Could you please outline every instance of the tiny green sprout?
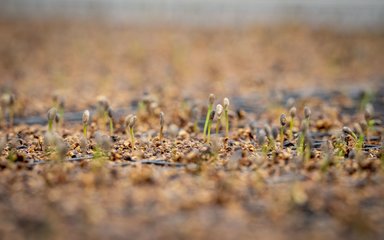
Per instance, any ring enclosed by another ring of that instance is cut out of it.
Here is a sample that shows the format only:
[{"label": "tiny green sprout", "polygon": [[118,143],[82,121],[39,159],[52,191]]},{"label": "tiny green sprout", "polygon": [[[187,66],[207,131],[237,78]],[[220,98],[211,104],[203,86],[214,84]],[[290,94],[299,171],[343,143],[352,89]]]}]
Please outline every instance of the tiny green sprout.
[{"label": "tiny green sprout", "polygon": [[53,127],[53,123],[55,120],[56,122],[58,118],[57,113],[57,109],[54,107],[53,107],[48,111],[47,115],[48,121],[48,131],[51,132],[52,132]]},{"label": "tiny green sprout", "polygon": [[216,114],[217,118],[216,129],[216,135],[218,135],[220,127],[221,120],[221,116],[223,111],[223,108],[221,104],[218,104],[216,107]]},{"label": "tiny green sprout", "polygon": [[99,132],[96,132],[95,135],[96,146],[94,154],[94,158],[96,159],[100,158],[101,159],[107,155],[110,150],[111,146],[111,142],[110,137]]},{"label": "tiny green sprout", "polygon": [[344,126],[342,130],[345,135],[349,135],[355,139],[353,140],[357,140],[358,139],[355,133],[348,127]]},{"label": "tiny green sprout", "polygon": [[224,98],[223,103],[224,109],[224,113],[225,129],[225,136],[228,137],[229,133],[229,125],[228,108],[230,103],[228,98]]},{"label": "tiny green sprout", "polygon": [[271,127],[267,124],[264,125],[264,130],[268,140],[268,151],[271,151],[275,149],[275,142],[272,131]]},{"label": "tiny green sprout", "polygon": [[113,118],[113,113],[111,108],[108,108],[107,112],[109,121],[109,125],[110,135],[111,137],[114,133]]},{"label": "tiny green sprout", "polygon": [[82,116],[83,130],[84,138],[87,139],[87,128],[89,124],[90,113],[89,110],[85,110]]},{"label": "tiny green sprout", "polygon": [[137,118],[134,114],[133,116],[129,118],[128,124],[131,140],[132,148],[133,148],[135,143],[134,132],[134,128],[136,121]]},{"label": "tiny green sprout", "polygon": [[268,151],[268,146],[266,145],[265,144],[266,133],[264,129],[261,129],[258,134],[257,139],[258,143],[261,148],[263,154],[266,158]]},{"label": "tiny green sprout", "polygon": [[293,139],[293,132],[294,120],[296,116],[296,111],[297,113],[296,107],[292,107],[289,111],[290,118],[289,125],[290,130],[289,133],[289,138],[292,139]]},{"label": "tiny green sprout", "polygon": [[215,110],[212,110],[210,113],[210,115],[208,121],[207,133],[207,137],[206,140],[208,144],[210,141],[211,128],[212,122],[214,118],[215,114]]},{"label": "tiny green sprout", "polygon": [[4,113],[4,119],[5,117],[5,111],[8,110],[9,118],[9,127],[13,127],[14,114],[15,96],[14,94],[10,94],[6,93],[7,94],[3,94],[1,99],[1,103]]},{"label": "tiny green sprout", "polygon": [[163,136],[164,119],[164,113],[162,112],[161,111],[159,116],[160,118],[160,126],[159,139],[162,140]]},{"label": "tiny green sprout", "polygon": [[301,125],[301,130],[300,128],[301,132],[298,140],[297,150],[299,155],[302,155],[304,153],[305,143],[305,137],[308,130],[308,126],[307,124],[303,122]]},{"label": "tiny green sprout", "polygon": [[368,135],[370,130],[373,126],[374,124],[374,120],[372,119],[374,115],[374,109],[372,105],[373,104],[367,103],[364,110],[364,115],[366,123],[367,128],[366,129],[366,133],[367,141],[369,141]]},{"label": "tiny green sprout", "polygon": [[284,142],[284,130],[287,124],[286,114],[285,116],[285,114],[281,114],[280,119],[280,123],[281,127],[280,128],[280,139],[281,145],[283,148]]},{"label": "tiny green sprout", "polygon": [[97,99],[97,106],[98,120],[99,125],[101,122],[101,126],[104,126],[106,123],[108,118],[108,114],[109,104],[107,98],[104,96],[99,96]]},{"label": "tiny green sprout", "polygon": [[358,132],[358,139],[355,146],[358,152],[363,147],[364,143],[364,132],[360,125],[358,123],[354,123],[354,129],[357,134]]},{"label": "tiny green sprout", "polygon": [[309,107],[307,106],[305,106],[304,109],[304,116],[307,121],[309,121],[309,120],[311,116],[311,111]]},{"label": "tiny green sprout", "polygon": [[193,121],[193,130],[196,134],[199,130],[198,126],[199,114],[199,110],[197,106],[196,106],[192,108],[192,112],[191,113]]},{"label": "tiny green sprout", "polygon": [[213,106],[215,99],[215,95],[211,93],[209,96],[209,101],[207,113],[205,122],[203,134],[205,138],[206,134],[207,136],[207,131],[210,117],[211,113],[212,109],[213,111]]},{"label": "tiny green sprout", "polygon": [[60,138],[56,140],[56,148],[57,160],[60,161],[64,161],[68,150],[68,145]]},{"label": "tiny green sprout", "polygon": [[63,123],[64,117],[65,99],[63,97],[56,93],[57,94],[54,94],[52,98],[53,98],[54,107],[58,110],[58,113],[60,121],[59,125],[61,126]]}]

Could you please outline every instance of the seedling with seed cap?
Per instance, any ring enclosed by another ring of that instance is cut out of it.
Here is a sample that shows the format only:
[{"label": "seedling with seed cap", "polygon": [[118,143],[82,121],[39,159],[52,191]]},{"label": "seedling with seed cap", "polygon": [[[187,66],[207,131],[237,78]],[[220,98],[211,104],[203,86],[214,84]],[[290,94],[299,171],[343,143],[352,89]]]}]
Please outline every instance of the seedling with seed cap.
[{"label": "seedling with seed cap", "polygon": [[84,138],[87,139],[87,128],[89,124],[90,113],[89,110],[85,110],[82,117],[83,129]]},{"label": "seedling with seed cap", "polygon": [[206,139],[207,143],[210,143],[211,127],[215,114],[215,110],[212,110],[210,113],[209,120],[208,118],[207,133],[207,137]]},{"label": "seedling with seed cap", "polygon": [[63,97],[57,94],[56,94],[54,95],[53,96],[53,100],[54,106],[58,111],[59,120],[59,125],[62,126],[64,119],[64,115],[65,101]]},{"label": "seedling with seed cap", "polygon": [[289,125],[289,139],[292,140],[293,138],[293,133],[294,119],[296,116],[296,107],[292,107],[289,111],[290,118]]},{"label": "seedling with seed cap", "polygon": [[199,110],[197,106],[196,106],[192,108],[192,112],[191,113],[193,121],[193,131],[196,133],[200,132],[199,131],[198,125],[199,115]]},{"label": "seedling with seed cap", "polygon": [[162,112],[161,111],[159,116],[160,118],[160,126],[159,139],[162,140],[163,136],[164,119],[164,113]]},{"label": "seedling with seed cap", "polygon": [[366,137],[368,142],[369,140],[369,136],[368,136],[370,129],[372,129],[374,124],[374,120],[372,119],[374,114],[374,110],[372,104],[368,103],[367,105],[366,103],[364,115],[366,123]]},{"label": "seedling with seed cap", "polygon": [[209,96],[209,101],[207,113],[205,122],[203,134],[205,138],[207,134],[208,125],[210,120],[211,113],[213,108],[213,106],[215,99],[215,95],[211,93]]},{"label": "seedling with seed cap", "polygon": [[284,145],[284,141],[285,135],[284,137],[284,132],[287,122],[287,120],[285,114],[281,114],[280,119],[280,123],[281,127],[280,128],[280,140],[281,146],[283,149]]},{"label": "seedling with seed cap", "polygon": [[229,125],[228,108],[230,103],[228,98],[224,98],[223,103],[224,109],[224,113],[225,129],[225,137],[228,137],[229,133]]},{"label": "seedling with seed cap", "polygon": [[132,148],[134,148],[135,142],[134,132],[134,128],[136,121],[137,117],[134,115],[133,115],[127,119],[127,124],[128,126],[131,139]]},{"label": "seedling with seed cap", "polygon": [[223,108],[221,104],[218,104],[216,107],[216,114],[217,118],[216,129],[216,135],[218,135],[221,123],[221,117],[223,110]]},{"label": "seedling with seed cap", "polygon": [[110,135],[111,137],[114,133],[113,119],[113,115],[111,107],[110,109],[109,107],[107,111],[109,122],[109,127]]},{"label": "seedling with seed cap", "polygon": [[271,127],[267,124],[265,124],[264,129],[266,136],[268,140],[268,151],[272,151],[275,150],[275,142],[272,131]]},{"label": "seedling with seed cap", "polygon": [[48,111],[47,115],[48,121],[48,131],[51,132],[52,132],[53,128],[53,125],[54,121],[58,121],[57,109],[54,107],[53,107]]},{"label": "seedling with seed cap", "polygon": [[5,93],[7,94],[3,94],[1,100],[1,105],[3,109],[4,113],[3,115],[5,120],[6,113],[5,115],[5,112],[8,111],[9,117],[9,127],[13,127],[14,114],[14,110],[15,98],[14,94],[9,94]]}]

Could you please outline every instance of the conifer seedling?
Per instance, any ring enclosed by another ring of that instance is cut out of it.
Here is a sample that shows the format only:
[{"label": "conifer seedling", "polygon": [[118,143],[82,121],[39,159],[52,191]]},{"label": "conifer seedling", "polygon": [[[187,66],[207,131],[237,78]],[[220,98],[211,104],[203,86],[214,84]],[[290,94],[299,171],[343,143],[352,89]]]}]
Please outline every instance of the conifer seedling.
[{"label": "conifer seedling", "polygon": [[57,111],[58,110],[54,107],[53,107],[48,111],[47,115],[48,123],[48,131],[51,132],[52,132],[53,128],[53,122],[58,120]]},{"label": "conifer seedling", "polygon": [[215,114],[215,110],[212,110],[210,113],[210,114],[208,121],[207,132],[207,136],[206,140],[208,144],[210,142],[211,128],[212,124]]},{"label": "conifer seedling", "polygon": [[87,128],[89,124],[90,113],[89,110],[85,110],[82,117],[83,129],[83,134],[85,139],[87,139]]},{"label": "conifer seedling", "polygon": [[289,138],[292,139],[293,139],[293,132],[294,120],[296,116],[296,107],[292,107],[289,111],[290,118],[289,125]]},{"label": "conifer seedling", "polygon": [[113,119],[113,113],[111,108],[108,108],[107,112],[109,121],[109,126],[110,136],[113,136],[114,132]]},{"label": "conifer seedling", "polygon": [[213,111],[213,106],[215,99],[215,95],[211,93],[209,96],[209,101],[207,113],[205,122],[203,134],[205,138],[207,134],[207,132],[208,126],[211,113],[212,109]]},{"label": "conifer seedling", "polygon": [[159,139],[162,140],[163,136],[164,119],[164,113],[162,112],[161,111],[159,116],[160,118],[160,126]]},{"label": "conifer seedling", "polygon": [[281,114],[280,119],[280,126],[281,124],[280,131],[280,141],[282,148],[284,144],[284,130],[286,126],[287,122],[287,120],[285,114]]},{"label": "conifer seedling", "polygon": [[223,110],[223,108],[221,104],[218,104],[216,107],[216,114],[217,118],[216,127],[216,135],[218,135],[220,127],[221,121],[221,117]]},{"label": "conifer seedling", "polygon": [[230,103],[228,98],[224,98],[223,103],[224,109],[224,113],[225,129],[225,137],[228,137],[229,133],[229,125],[228,108]]}]

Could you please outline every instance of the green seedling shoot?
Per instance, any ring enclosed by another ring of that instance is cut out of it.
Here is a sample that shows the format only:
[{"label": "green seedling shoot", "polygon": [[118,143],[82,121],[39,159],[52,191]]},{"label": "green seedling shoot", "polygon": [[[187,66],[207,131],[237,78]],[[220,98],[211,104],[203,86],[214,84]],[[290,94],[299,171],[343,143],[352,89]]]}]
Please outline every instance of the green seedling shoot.
[{"label": "green seedling shoot", "polygon": [[109,107],[107,111],[109,122],[109,127],[110,135],[111,137],[114,133],[113,117],[112,109],[110,108]]},{"label": "green seedling shoot", "polygon": [[207,137],[206,139],[207,143],[210,143],[211,127],[215,114],[215,110],[212,110],[210,113],[209,119],[208,120],[207,133]]},{"label": "green seedling shoot", "polygon": [[221,117],[223,110],[223,108],[221,104],[218,104],[216,107],[217,122],[216,123],[216,135],[218,135],[220,127],[221,121]]},{"label": "green seedling shoot", "polygon": [[14,94],[3,94],[1,99],[1,103],[4,113],[2,117],[4,117],[5,120],[6,113],[5,115],[7,109],[8,110],[9,118],[9,127],[13,127],[14,116],[14,112],[15,98]]},{"label": "green seedling shoot", "polygon": [[82,117],[83,129],[83,134],[85,139],[87,139],[87,128],[89,124],[90,113],[89,110],[85,110]]},{"label": "green seedling shoot", "polygon": [[224,109],[224,113],[225,129],[225,137],[228,137],[229,133],[229,123],[228,108],[230,103],[228,98],[224,98],[223,103]]},{"label": "green seedling shoot", "polygon": [[293,132],[294,120],[296,116],[296,107],[292,107],[289,111],[290,118],[289,125],[289,139],[292,140],[293,138]]},{"label": "green seedling shoot", "polygon": [[205,122],[203,134],[205,138],[207,134],[208,124],[209,126],[209,121],[211,114],[211,113],[213,109],[213,105],[215,100],[215,96],[214,94],[210,94],[209,99],[209,101],[207,113]]},{"label": "green seedling shoot", "polygon": [[162,112],[161,111],[159,116],[160,118],[160,124],[159,139],[161,140],[163,139],[163,135],[164,119],[164,113]]},{"label": "green seedling shoot", "polygon": [[135,142],[134,132],[134,128],[136,121],[137,117],[133,115],[129,116],[128,115],[127,124],[129,129],[129,133],[130,135],[132,148],[134,148]]},{"label": "green seedling shoot", "polygon": [[58,120],[57,109],[54,107],[53,107],[48,111],[47,115],[48,121],[48,131],[51,132],[52,132],[53,128],[53,123]]},{"label": "green seedling shoot", "polygon": [[280,141],[282,149],[284,145],[284,137],[285,139],[284,132],[285,128],[287,124],[287,120],[285,114],[281,114],[280,119],[280,123],[281,127],[280,128]]}]

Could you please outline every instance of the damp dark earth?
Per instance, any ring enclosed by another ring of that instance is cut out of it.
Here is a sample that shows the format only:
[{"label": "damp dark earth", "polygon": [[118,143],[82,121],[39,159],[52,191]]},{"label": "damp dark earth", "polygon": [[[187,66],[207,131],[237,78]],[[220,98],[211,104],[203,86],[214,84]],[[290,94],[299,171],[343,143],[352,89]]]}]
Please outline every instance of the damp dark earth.
[{"label": "damp dark earth", "polygon": [[360,30],[347,32],[297,25],[252,26],[235,29],[223,27],[207,28],[167,26],[156,27],[104,24],[7,20],[0,23],[0,239],[354,239],[379,239],[384,237],[384,67],[384,33]]}]

